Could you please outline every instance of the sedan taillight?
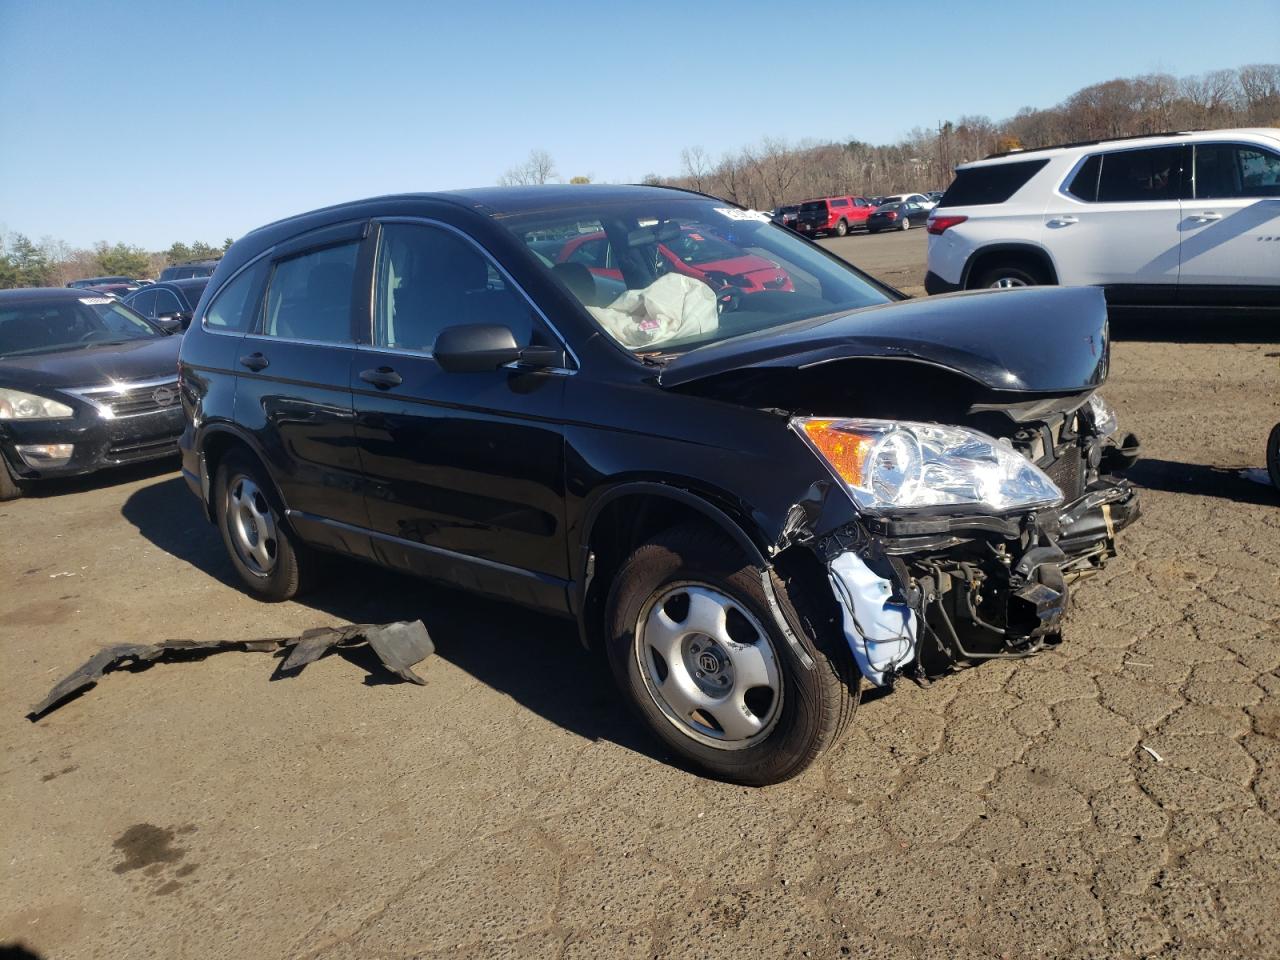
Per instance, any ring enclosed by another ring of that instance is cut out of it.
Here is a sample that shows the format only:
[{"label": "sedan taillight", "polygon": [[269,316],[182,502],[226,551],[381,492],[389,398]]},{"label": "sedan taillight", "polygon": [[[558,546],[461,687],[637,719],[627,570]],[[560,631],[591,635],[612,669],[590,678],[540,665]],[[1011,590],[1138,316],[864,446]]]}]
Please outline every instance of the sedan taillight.
[{"label": "sedan taillight", "polygon": [[968,219],[967,216],[936,216],[930,216],[927,225],[927,233],[934,235],[940,235],[950,228],[964,222]]}]

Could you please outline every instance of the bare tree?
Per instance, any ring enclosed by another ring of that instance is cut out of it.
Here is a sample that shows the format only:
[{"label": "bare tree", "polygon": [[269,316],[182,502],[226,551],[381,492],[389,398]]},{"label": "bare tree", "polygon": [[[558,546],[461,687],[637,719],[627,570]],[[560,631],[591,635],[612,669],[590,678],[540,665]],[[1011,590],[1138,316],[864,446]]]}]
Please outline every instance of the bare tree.
[{"label": "bare tree", "polygon": [[500,186],[527,185],[542,185],[557,176],[553,159],[547,151],[540,149],[533,149],[524,163],[518,166],[510,168],[498,181]]},{"label": "bare tree", "polygon": [[712,173],[712,166],[710,158],[701,146],[685,147],[681,152],[681,159],[683,174],[692,188],[699,192],[704,192]]}]

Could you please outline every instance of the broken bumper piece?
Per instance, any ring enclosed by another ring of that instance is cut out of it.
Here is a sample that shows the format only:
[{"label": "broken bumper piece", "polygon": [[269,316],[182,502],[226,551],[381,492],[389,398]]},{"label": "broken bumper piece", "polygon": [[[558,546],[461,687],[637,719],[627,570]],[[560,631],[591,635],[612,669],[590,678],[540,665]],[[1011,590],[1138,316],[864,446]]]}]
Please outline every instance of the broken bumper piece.
[{"label": "broken bumper piece", "polygon": [[33,722],[74,694],[94,686],[104,673],[131,662],[137,670],[159,660],[193,659],[228,650],[276,653],[287,648],[290,652],[280,669],[285,672],[298,669],[316,660],[335,647],[349,647],[367,643],[387,669],[408,682],[422,685],[426,682],[410,668],[434,653],[434,644],[421,620],[380,625],[360,624],[337,628],[320,628],[309,630],[296,637],[247,640],[168,640],[153,644],[119,644],[101,649],[87,662],[57,683],[45,698],[30,709],[28,716]]}]

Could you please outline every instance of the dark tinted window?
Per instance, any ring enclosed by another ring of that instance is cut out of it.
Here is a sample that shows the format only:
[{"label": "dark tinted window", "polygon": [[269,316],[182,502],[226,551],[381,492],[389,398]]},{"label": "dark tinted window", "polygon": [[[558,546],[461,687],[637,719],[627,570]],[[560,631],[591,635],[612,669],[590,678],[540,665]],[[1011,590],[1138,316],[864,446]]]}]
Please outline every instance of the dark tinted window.
[{"label": "dark tinted window", "polygon": [[800,213],[821,213],[825,214],[827,211],[827,204],[825,200],[814,201],[806,202],[800,205],[799,210]]},{"label": "dark tinted window", "polygon": [[1252,146],[1225,144],[1203,144],[1195,147],[1196,164],[1195,195],[1199,199],[1230,198],[1273,197],[1280,196],[1280,155]]},{"label": "dark tinted window", "polygon": [[264,332],[269,336],[332,343],[352,342],[351,316],[358,243],[347,243],[310,252],[277,263],[268,288]]},{"label": "dark tinted window", "polygon": [[1099,175],[1102,163],[1102,157],[1099,153],[1087,158],[1077,171],[1066,188],[1066,192],[1079,199],[1088,202],[1095,202],[1097,198]]},{"label": "dark tinted window", "polygon": [[156,311],[156,316],[166,316],[184,312],[186,308],[180,301],[173,291],[166,289],[157,290]]},{"label": "dark tinted window", "polygon": [[968,206],[1003,203],[1013,196],[1025,183],[1048,163],[1048,158],[997,164],[960,170],[940,201],[939,206]]},{"label": "dark tinted window", "polygon": [[144,316],[151,317],[156,316],[155,306],[158,291],[152,290],[142,290],[129,297],[126,302],[133,309]]},{"label": "dark tinted window", "polygon": [[450,326],[479,323],[501,324],[511,329],[518,344],[527,345],[534,341],[533,311],[518,293],[508,288],[500,274],[474,245],[447,230],[423,225],[391,224],[382,227],[377,263],[374,343],[378,346],[430,352],[440,331]]},{"label": "dark tinted window", "polygon": [[1180,195],[1182,146],[1174,146],[1113,152],[1102,155],[1102,167],[1098,185],[1097,202],[1123,202],[1177,200]]},{"label": "dark tinted window", "polygon": [[203,278],[195,282],[184,283],[179,286],[181,297],[185,299],[188,304],[190,309],[194,309],[198,303],[200,298],[208,284],[208,280]]},{"label": "dark tinted window", "polygon": [[213,330],[243,333],[255,329],[262,283],[267,269],[265,261],[247,269],[219,290],[204,314],[204,325]]}]

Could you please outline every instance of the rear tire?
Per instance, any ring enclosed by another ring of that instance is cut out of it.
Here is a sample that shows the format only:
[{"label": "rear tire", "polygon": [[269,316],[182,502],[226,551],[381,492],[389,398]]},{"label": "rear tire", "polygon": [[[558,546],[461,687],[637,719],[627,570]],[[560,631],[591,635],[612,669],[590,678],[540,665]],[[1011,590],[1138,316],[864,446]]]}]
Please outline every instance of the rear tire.
[{"label": "rear tire", "polygon": [[845,220],[841,219],[837,224],[835,230],[836,237],[844,237],[848,232],[848,226]]},{"label": "rear tire", "polygon": [[[798,642],[814,663],[805,667],[776,623],[758,570],[736,545],[716,531],[691,525],[668,530],[635,551],[616,574],[606,608],[607,656],[614,679],[634,710],[663,744],[716,779],[757,786],[780,782],[800,773],[839,739],[854,715],[860,696],[860,677],[842,635],[825,636],[823,627],[795,630]],[[775,578],[775,593],[791,624],[798,624],[805,600]]]},{"label": "rear tire", "polygon": [[300,593],[308,582],[314,558],[300,542],[285,520],[284,512],[265,469],[248,452],[237,450],[225,455],[217,470],[214,492],[217,525],[236,572],[249,592],[263,601],[278,602],[291,599]]},{"label": "rear tire", "polygon": [[0,502],[9,501],[21,498],[25,493],[25,485],[14,477],[6,460],[0,455]]},{"label": "rear tire", "polygon": [[904,216],[900,223],[899,229],[902,231],[908,231],[911,227],[911,223],[909,217]]},{"label": "rear tire", "polygon": [[1008,263],[983,270],[974,286],[975,288],[992,289],[1000,289],[1041,285],[1046,282],[1035,267],[1022,263]]}]

